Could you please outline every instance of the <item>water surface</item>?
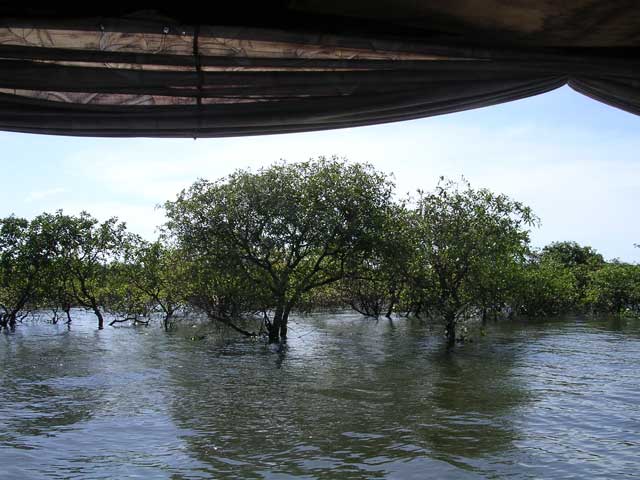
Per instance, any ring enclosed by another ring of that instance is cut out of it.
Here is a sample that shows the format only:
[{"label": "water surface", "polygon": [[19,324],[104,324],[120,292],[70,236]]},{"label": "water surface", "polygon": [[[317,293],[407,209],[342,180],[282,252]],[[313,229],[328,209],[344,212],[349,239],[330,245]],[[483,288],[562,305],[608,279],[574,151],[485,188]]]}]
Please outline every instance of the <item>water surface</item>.
[{"label": "water surface", "polygon": [[0,479],[103,479],[295,478],[350,479],[379,478],[633,478],[640,470],[640,321],[591,320],[580,317],[490,325],[487,335],[447,353],[443,339],[421,322],[402,319],[373,321],[350,313],[294,318],[288,350],[278,353],[261,344],[240,340],[163,333],[158,326],[109,328],[97,332],[92,317],[78,319],[69,331],[65,326],[34,323],[20,326],[14,334],[0,334]]}]

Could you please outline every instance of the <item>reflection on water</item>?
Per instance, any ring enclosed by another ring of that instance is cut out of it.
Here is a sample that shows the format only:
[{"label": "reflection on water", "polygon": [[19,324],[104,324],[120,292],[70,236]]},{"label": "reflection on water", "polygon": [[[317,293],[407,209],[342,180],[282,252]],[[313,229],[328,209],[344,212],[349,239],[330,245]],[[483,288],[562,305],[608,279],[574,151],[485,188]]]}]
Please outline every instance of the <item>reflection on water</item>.
[{"label": "reflection on water", "polygon": [[95,332],[91,318],[72,326],[25,325],[14,334],[0,334],[0,478],[294,478],[381,478],[588,477],[619,478],[635,475],[640,467],[640,321],[597,321],[573,318],[544,322],[501,323],[491,326],[488,335],[448,353],[441,339],[420,322],[401,320],[375,322],[350,314],[314,316],[296,319],[287,351],[278,353],[263,345],[239,341],[190,340],[187,335],[165,334],[158,328],[118,328]]}]

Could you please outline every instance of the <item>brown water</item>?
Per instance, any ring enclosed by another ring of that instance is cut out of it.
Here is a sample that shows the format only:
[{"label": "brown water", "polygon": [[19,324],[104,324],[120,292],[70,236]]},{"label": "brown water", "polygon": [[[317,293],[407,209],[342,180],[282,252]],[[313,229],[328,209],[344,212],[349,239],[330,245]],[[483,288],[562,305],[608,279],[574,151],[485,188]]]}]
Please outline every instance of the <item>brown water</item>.
[{"label": "brown water", "polygon": [[348,314],[294,318],[288,351],[279,353],[243,340],[190,340],[187,334],[165,334],[157,327],[95,329],[93,318],[78,321],[71,327],[34,324],[20,326],[14,334],[0,334],[0,479],[86,479],[299,478],[352,479],[369,478],[632,478],[640,473],[640,321],[605,321],[571,317],[552,321],[505,323],[490,326],[488,334],[447,354],[442,339],[418,321],[375,321]]}]

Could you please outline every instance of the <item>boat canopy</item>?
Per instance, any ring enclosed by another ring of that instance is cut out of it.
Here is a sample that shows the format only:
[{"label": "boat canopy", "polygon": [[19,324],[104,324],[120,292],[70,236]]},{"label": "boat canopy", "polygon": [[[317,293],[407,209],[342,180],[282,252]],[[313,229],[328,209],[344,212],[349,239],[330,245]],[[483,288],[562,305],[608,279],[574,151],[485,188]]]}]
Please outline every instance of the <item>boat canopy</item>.
[{"label": "boat canopy", "polygon": [[634,114],[640,114],[640,8],[635,0],[606,1],[602,0],[465,0],[429,1],[403,0],[314,0],[255,2],[237,1],[202,4],[182,2],[155,9],[134,1],[122,6],[64,2],[47,7],[0,5],[0,130],[73,136],[218,137],[297,132],[359,126],[427,117],[497,104],[536,95],[566,85],[594,99]]}]

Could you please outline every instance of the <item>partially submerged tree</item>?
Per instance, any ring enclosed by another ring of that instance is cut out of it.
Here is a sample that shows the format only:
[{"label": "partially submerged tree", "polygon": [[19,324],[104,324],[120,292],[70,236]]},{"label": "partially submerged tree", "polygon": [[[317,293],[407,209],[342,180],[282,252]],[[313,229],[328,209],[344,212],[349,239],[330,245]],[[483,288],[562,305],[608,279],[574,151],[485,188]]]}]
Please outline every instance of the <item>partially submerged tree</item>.
[{"label": "partially submerged tree", "polygon": [[238,320],[257,319],[262,320],[273,301],[271,291],[263,284],[255,283],[252,278],[242,274],[233,263],[220,258],[207,258],[201,257],[196,261],[188,261],[186,271],[188,279],[184,286],[184,292],[186,301],[190,307],[205,314],[209,320],[221,323],[246,336],[258,336],[258,330],[247,330]]},{"label": "partially submerged tree", "polygon": [[18,319],[25,315],[29,310],[37,308],[37,293],[42,290],[46,276],[46,271],[50,266],[56,250],[56,239],[50,228],[50,215],[42,214],[30,222],[25,219],[11,216],[0,220],[0,327],[6,327],[15,328]]},{"label": "partially submerged tree", "polygon": [[530,316],[551,316],[567,312],[575,308],[579,297],[579,292],[576,285],[576,278],[571,269],[553,258],[543,255],[532,255],[528,262],[520,270],[520,274],[516,283],[517,291],[515,296],[514,307],[518,313]]},{"label": "partially submerged tree", "polygon": [[344,304],[348,305],[354,310],[366,316],[377,318],[384,314],[388,319],[395,312],[401,300],[406,284],[407,271],[412,252],[412,248],[408,215],[405,205],[401,203],[388,208],[388,212],[368,254],[361,258],[361,263],[354,266],[341,283]]},{"label": "partially submerged tree", "polygon": [[130,289],[137,291],[139,295],[146,298],[146,302],[150,310],[161,310],[163,317],[162,321],[165,331],[169,329],[170,323],[176,312],[185,306],[186,291],[189,283],[189,263],[181,251],[160,241],[149,242],[137,237],[132,237],[125,256],[121,273],[123,282]]},{"label": "partially submerged tree", "polygon": [[124,261],[111,262],[107,267],[105,275],[105,282],[100,300],[102,303],[101,308],[112,317],[109,326],[130,322],[134,325],[141,324],[148,325],[152,314],[156,305],[154,301],[149,295],[137,288],[133,282],[133,275],[141,266]]},{"label": "partially submerged tree", "polygon": [[60,210],[55,215],[56,228],[58,235],[58,245],[59,267],[66,270],[65,275],[68,279],[68,292],[76,305],[91,310],[97,317],[99,330],[104,327],[104,317],[102,309],[107,302],[109,282],[110,264],[122,258],[128,239],[125,224],[120,222],[114,217],[101,223],[86,212],[82,212],[77,216],[64,215]]},{"label": "partially submerged tree", "polygon": [[587,300],[587,292],[591,279],[591,274],[601,268],[605,265],[605,261],[602,255],[589,246],[582,246],[573,241],[564,241],[560,242],[554,242],[544,247],[541,253],[541,259],[544,260],[550,259],[563,268],[568,269],[575,276],[575,286],[576,290],[575,307],[578,308],[583,307]]},{"label": "partially submerged tree", "polygon": [[464,181],[460,184],[442,179],[433,193],[420,193],[413,218],[415,252],[410,274],[413,279],[413,294],[424,304],[430,315],[442,318],[446,326],[446,333],[449,343],[455,342],[457,320],[473,308],[482,307],[492,295],[499,295],[491,301],[499,303],[502,293],[494,284],[495,279],[501,272],[522,261],[528,250],[529,238],[527,227],[534,224],[537,220],[528,207],[503,195],[497,195],[485,189],[472,189],[468,182]]},{"label": "partially submerged tree", "polygon": [[590,284],[587,293],[587,299],[595,311],[602,312],[609,312],[618,314],[628,311],[640,315],[640,265],[636,265],[618,262],[612,262],[591,273]]},{"label": "partially submerged tree", "polygon": [[267,323],[270,343],[286,339],[288,315],[306,293],[339,280],[370,251],[390,204],[393,186],[386,176],[367,165],[351,164],[336,158],[322,158],[294,164],[277,164],[254,173],[240,170],[216,182],[200,180],[179,195],[176,201],[165,203],[168,218],[167,231],[175,236],[179,247],[189,253],[196,262],[203,258],[223,260],[249,284],[265,289],[270,293],[273,316]]}]

